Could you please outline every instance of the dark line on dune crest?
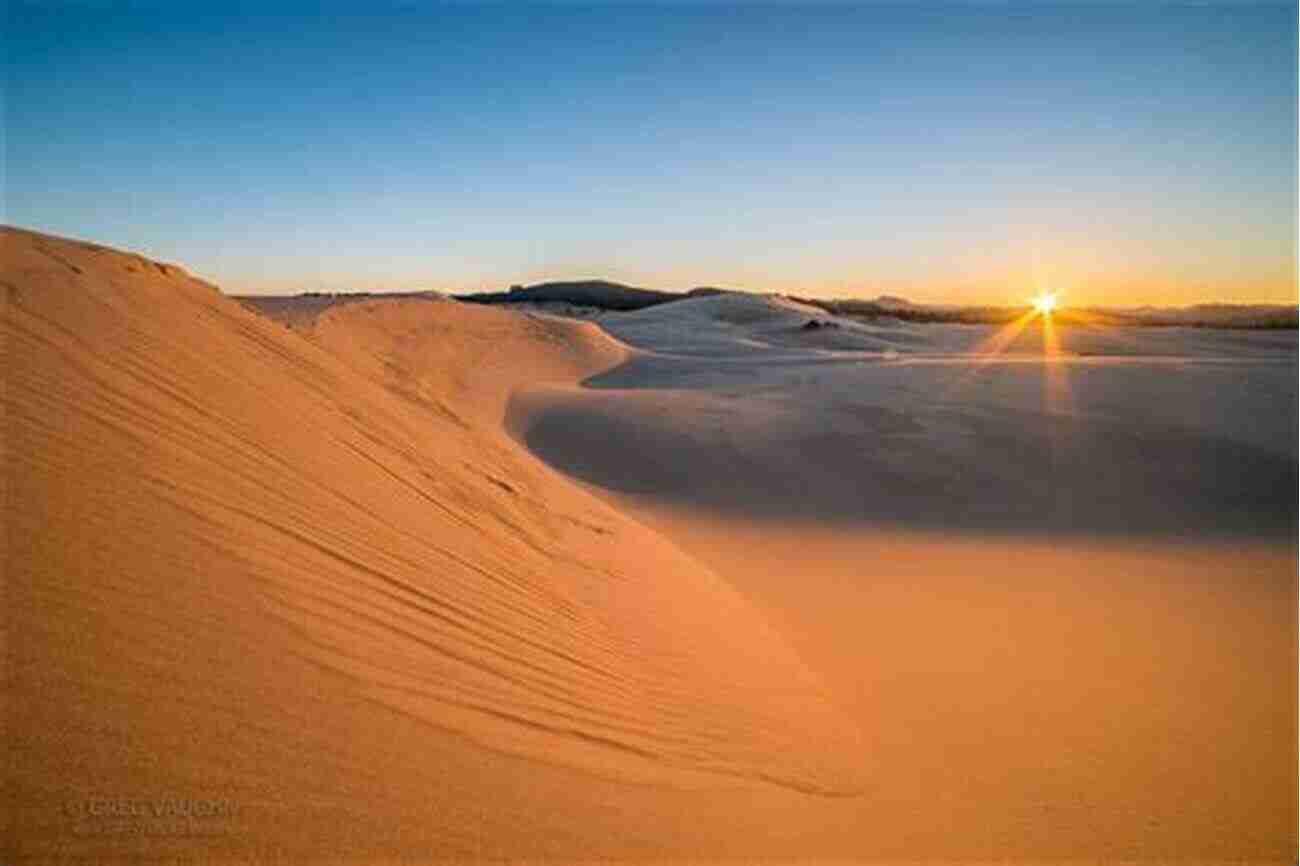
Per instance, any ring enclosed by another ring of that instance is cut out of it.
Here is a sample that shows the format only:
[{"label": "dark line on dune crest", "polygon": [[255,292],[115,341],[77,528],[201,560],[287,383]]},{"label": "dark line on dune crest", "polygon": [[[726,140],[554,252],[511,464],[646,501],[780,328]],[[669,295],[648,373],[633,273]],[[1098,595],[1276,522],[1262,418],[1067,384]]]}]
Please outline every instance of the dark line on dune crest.
[{"label": "dark line on dune crest", "polygon": [[79,275],[83,273],[82,269],[60,255],[50,250],[38,241],[33,241],[32,245],[34,249]]}]

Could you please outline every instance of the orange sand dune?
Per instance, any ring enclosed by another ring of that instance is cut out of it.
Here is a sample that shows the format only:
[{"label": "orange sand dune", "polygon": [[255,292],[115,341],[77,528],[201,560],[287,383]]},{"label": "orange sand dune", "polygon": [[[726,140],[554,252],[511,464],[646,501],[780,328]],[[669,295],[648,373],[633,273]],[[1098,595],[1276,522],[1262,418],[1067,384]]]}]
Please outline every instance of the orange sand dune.
[{"label": "orange sand dune", "polygon": [[[9,714],[7,792],[11,851],[21,857],[184,852],[192,843],[77,825],[67,805],[90,798],[221,797],[239,804],[233,826],[210,841],[219,853],[477,852],[481,846],[549,838],[535,822],[495,810],[494,787],[565,787],[570,776],[704,791],[760,784],[825,795],[857,790],[856,733],[787,644],[740,594],[663,539],[544,469],[506,437],[500,423],[510,389],[523,381],[577,378],[618,361],[623,350],[593,328],[425,300],[355,304],[324,312],[309,339],[254,314],[178,269],[106,249],[10,229],[4,239]],[[618,823],[578,808],[564,834],[619,840]]]}]

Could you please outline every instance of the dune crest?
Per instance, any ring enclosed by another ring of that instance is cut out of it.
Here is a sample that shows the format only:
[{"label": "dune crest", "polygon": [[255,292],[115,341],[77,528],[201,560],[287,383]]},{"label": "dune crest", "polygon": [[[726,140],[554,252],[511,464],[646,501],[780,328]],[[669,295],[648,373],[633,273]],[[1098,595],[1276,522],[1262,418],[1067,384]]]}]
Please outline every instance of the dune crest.
[{"label": "dune crest", "polygon": [[626,351],[594,329],[439,300],[370,301],[327,310],[303,335],[253,313],[178,269],[92,245],[4,229],[7,493],[11,742],[16,744],[11,790],[22,821],[51,822],[43,808],[75,789],[173,788],[193,776],[267,802],[337,748],[362,765],[394,711],[496,750],[618,778],[697,787],[762,779],[807,792],[844,793],[855,789],[856,734],[782,639],[732,588],[658,536],[577,488],[526,454],[501,428],[509,393],[524,381],[569,381],[611,365]]}]

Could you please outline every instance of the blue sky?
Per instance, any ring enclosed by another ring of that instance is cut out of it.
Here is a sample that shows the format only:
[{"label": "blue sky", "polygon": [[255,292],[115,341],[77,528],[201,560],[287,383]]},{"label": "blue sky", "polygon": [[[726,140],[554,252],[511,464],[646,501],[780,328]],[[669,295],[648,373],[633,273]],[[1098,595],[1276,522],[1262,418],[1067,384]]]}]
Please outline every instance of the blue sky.
[{"label": "blue sky", "polygon": [[550,278],[601,276],[664,289],[708,284],[842,296],[903,294],[922,300],[1014,302],[1042,287],[1060,288],[1077,303],[1188,303],[1214,299],[1294,302],[1296,295],[1296,13],[1294,4],[1037,3],[761,4],[185,4],[11,2],[8,7],[5,222],[136,249],[183,264],[232,291],[404,288],[478,289]]}]

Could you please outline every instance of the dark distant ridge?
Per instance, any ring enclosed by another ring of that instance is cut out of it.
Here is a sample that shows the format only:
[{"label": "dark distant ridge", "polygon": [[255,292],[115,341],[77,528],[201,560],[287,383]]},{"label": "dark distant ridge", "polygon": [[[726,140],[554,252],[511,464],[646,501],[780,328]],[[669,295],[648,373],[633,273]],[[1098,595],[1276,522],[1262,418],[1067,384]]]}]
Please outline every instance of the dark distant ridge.
[{"label": "dark distant ridge", "polygon": [[486,304],[526,302],[538,303],[557,302],[617,311],[630,311],[682,299],[686,294],[639,288],[602,280],[548,282],[529,286],[515,286],[505,292],[479,293],[456,296],[458,300]]},{"label": "dark distant ridge", "polygon": [[[1086,325],[1252,329],[1297,329],[1297,307],[1293,305],[1240,305],[1212,303],[1179,308],[1063,308],[1054,315],[1060,325]],[[698,297],[730,293],[745,294],[740,290],[703,286],[680,292],[646,289],[605,280],[549,281],[529,286],[515,285],[507,291],[473,293],[453,296],[458,301],[482,304],[562,304],[610,312],[625,312]],[[902,297],[883,295],[873,299],[826,299],[784,295],[791,300],[819,309],[827,314],[867,321],[879,319],[924,323],[973,324],[1006,324],[1024,315],[1027,307],[930,305],[914,303]],[[313,299],[324,305],[390,294],[366,293],[307,293],[297,297]],[[240,298],[251,306],[266,306],[285,301],[264,298]],[[407,296],[439,297],[437,292],[410,292]]]}]

